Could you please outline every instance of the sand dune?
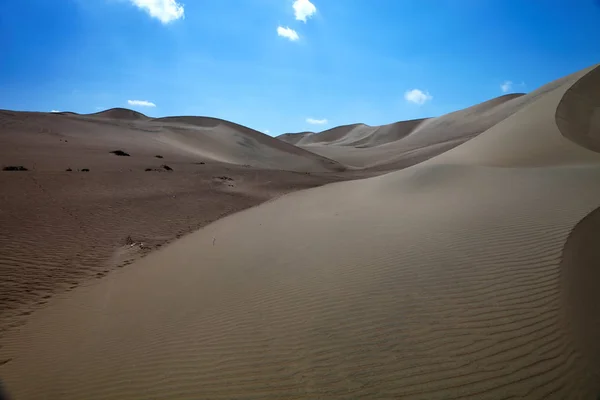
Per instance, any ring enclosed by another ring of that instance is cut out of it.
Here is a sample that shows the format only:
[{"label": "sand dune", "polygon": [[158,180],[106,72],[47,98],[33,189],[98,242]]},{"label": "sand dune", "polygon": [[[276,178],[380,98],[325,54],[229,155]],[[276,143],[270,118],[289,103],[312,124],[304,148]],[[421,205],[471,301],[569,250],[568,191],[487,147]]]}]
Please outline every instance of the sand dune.
[{"label": "sand dune", "polygon": [[479,136],[431,161],[437,163],[468,164],[502,166],[541,166],[567,164],[582,164],[600,161],[600,155],[592,150],[599,137],[600,120],[593,114],[599,103],[598,86],[589,85],[599,82],[600,69],[592,67],[561,80],[562,86],[551,85],[551,89],[528,104],[516,113],[489,129]]},{"label": "sand dune", "polygon": [[452,123],[456,141],[464,141],[452,150],[410,168],[362,180],[337,183],[294,193],[220,220],[153,253],[118,272],[52,300],[45,309],[31,315],[26,326],[7,332],[0,355],[9,361],[0,366],[0,373],[16,398],[107,399],[172,398],[207,399],[354,398],[406,399],[595,398],[600,391],[600,352],[595,335],[600,329],[595,286],[597,255],[593,242],[598,234],[598,210],[600,206],[600,156],[596,152],[598,129],[598,67],[593,67],[550,84],[531,94],[455,115],[425,121],[401,140],[361,150],[337,144],[319,147],[368,151],[408,140],[434,147],[428,133]]},{"label": "sand dune", "polygon": [[[18,325],[34,310],[44,306],[54,294],[71,290],[89,278],[100,278],[180,236],[229,214],[255,205],[290,191],[312,187],[347,178],[328,171],[344,169],[339,164],[242,126],[213,118],[184,117],[153,119],[132,110],[112,109],[95,114],[81,115],[70,113],[41,113],[0,111],[0,168],[15,166],[29,169],[19,173],[0,171],[0,337],[7,328]],[[130,156],[116,156],[113,151],[121,150]]]},{"label": "sand dune", "polygon": [[593,71],[588,73],[573,84],[566,92],[561,99],[556,111],[556,122],[563,136],[586,148],[596,152],[600,151],[600,113],[597,112],[600,105],[600,95],[597,90],[600,85],[600,72],[596,67]]},{"label": "sand dune", "polygon": [[[87,168],[91,170],[116,171],[131,169],[143,169],[156,164],[155,155],[162,155],[186,164],[202,161],[207,162],[211,161],[273,169],[316,172],[344,169],[339,164],[251,129],[229,122],[212,118],[192,117],[180,117],[152,119],[134,111],[122,109],[114,109],[95,114],[83,115],[63,113],[33,113],[0,111],[0,143],[3,165],[23,165],[32,170],[45,171],[63,171],[67,168]],[[133,156],[108,163],[105,158],[110,156],[109,152],[119,149],[129,153]]]},{"label": "sand dune", "polygon": [[[18,325],[34,310],[44,306],[54,294],[71,290],[90,278],[98,279],[178,237],[234,212],[250,207],[290,191],[312,187],[348,178],[327,170],[338,165],[313,154],[236,124],[210,118],[186,118],[151,119],[132,110],[114,109],[91,115],[35,113],[0,111],[0,166],[24,166],[28,172],[0,172],[0,334],[12,326]],[[120,150],[131,156],[118,156],[111,152]],[[288,172],[299,168],[304,172]]]},{"label": "sand dune", "polygon": [[[121,108],[114,108],[95,113],[89,115],[91,116],[103,118],[122,120],[138,120],[147,121],[151,119],[143,114],[139,112],[133,110]],[[78,114],[72,113],[68,113],[72,115],[76,115]]]},{"label": "sand dune", "polygon": [[175,172],[94,172],[86,173],[68,172],[10,173],[0,172],[0,185],[2,189],[0,215],[0,345],[3,331],[12,326],[18,325],[35,310],[44,306],[55,293],[72,290],[89,279],[99,279],[179,237],[234,212],[256,205],[290,191],[312,187],[339,180],[343,177],[237,167],[219,164],[191,165],[187,170],[178,165]]},{"label": "sand dune", "polygon": [[312,144],[329,145],[350,146],[363,148],[375,146],[396,141],[406,136],[424,121],[424,119],[416,119],[418,120],[403,121],[392,124],[374,127],[363,124],[355,124],[338,127],[318,133],[312,133],[308,132],[295,134],[285,134],[278,136],[279,139],[299,146],[307,146]]},{"label": "sand dune", "polygon": [[[423,120],[406,121],[379,127],[369,127],[365,125],[353,125],[342,131],[332,130],[314,134],[301,133],[301,139],[296,140],[294,133],[280,136],[280,140],[288,141],[313,152],[338,161],[350,167],[386,170],[395,170],[419,163],[438,155],[467,141],[490,128],[535,101],[561,83],[557,81],[526,95],[518,94],[507,95],[452,113],[440,117]],[[355,148],[339,148],[350,145]]]}]

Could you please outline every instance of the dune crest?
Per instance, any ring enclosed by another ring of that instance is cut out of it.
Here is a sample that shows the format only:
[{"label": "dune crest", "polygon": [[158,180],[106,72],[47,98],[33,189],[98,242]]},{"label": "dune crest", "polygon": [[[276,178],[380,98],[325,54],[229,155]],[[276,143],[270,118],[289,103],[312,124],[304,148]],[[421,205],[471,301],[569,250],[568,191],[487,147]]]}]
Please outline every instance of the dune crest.
[{"label": "dune crest", "polygon": [[537,96],[522,109],[468,142],[430,161],[436,163],[450,163],[501,166],[546,166],[550,165],[600,163],[600,154],[576,143],[589,136],[585,128],[591,119],[587,114],[581,115],[589,107],[593,107],[593,103],[579,103],[581,112],[576,113],[565,111],[578,105],[573,99],[578,97],[572,94],[582,80],[587,81],[596,77],[599,72],[597,65],[578,72],[560,80],[561,84],[552,83],[540,89],[541,94]]},{"label": "dune crest", "polygon": [[[213,118],[199,117],[173,117],[152,119],[134,111],[125,109],[112,109],[95,114],[61,114],[18,112],[3,112],[0,116],[0,144],[3,148],[3,161],[10,165],[35,164],[37,171],[62,171],[76,163],[95,171],[118,171],[125,168],[143,170],[148,166],[148,159],[158,154],[175,158],[184,162],[211,161],[269,169],[309,172],[340,171],[346,169],[341,164],[238,124]],[[136,149],[126,164],[109,164],[105,162],[105,154],[116,149]]]},{"label": "dune crest", "polygon": [[563,135],[574,142],[588,149],[596,152],[600,152],[600,94],[598,90],[600,86],[600,67],[597,66],[571,86],[563,96],[556,110],[556,124]]},{"label": "dune crest", "polygon": [[513,114],[548,90],[547,86],[527,95],[519,94],[504,95],[471,107],[438,117],[420,120],[404,121],[378,127],[370,127],[363,124],[349,125],[318,133],[285,134],[277,137],[281,140],[289,142],[316,153],[340,162],[351,168],[391,171],[414,165],[436,156],[469,140]]},{"label": "dune crest", "polygon": [[600,265],[600,251],[596,243],[600,232],[600,208],[596,208],[578,223],[570,233],[563,250],[561,264],[562,286],[564,297],[564,318],[573,335],[575,348],[581,356],[590,380],[593,385],[600,381],[600,346],[597,339],[600,334],[600,294],[597,289],[597,283],[600,276],[597,266]]},{"label": "dune crest", "polygon": [[121,108],[114,108],[96,113],[86,115],[104,118],[114,119],[121,120],[149,120],[150,118],[143,114],[139,112],[133,110]]},{"label": "dune crest", "polygon": [[[34,314],[20,330],[8,332],[0,356],[12,360],[0,367],[8,387],[19,398],[37,398],[47,393],[66,399],[141,398],[271,398],[404,398],[408,399],[595,398],[600,391],[600,357],[593,333],[598,331],[598,318],[586,319],[586,312],[596,312],[594,287],[596,252],[590,244],[597,230],[596,211],[600,205],[600,154],[590,150],[596,143],[588,135],[595,119],[595,100],[588,88],[578,95],[580,82],[596,82],[596,66],[558,80],[534,92],[419,123],[406,137],[367,150],[344,145],[318,145],[367,164],[368,157],[357,152],[383,147],[387,166],[407,161],[390,154],[402,144],[431,147],[424,162],[388,174],[296,192],[220,220],[91,285],[78,288]],[[446,123],[454,125],[452,149],[442,154],[435,135]],[[357,126],[332,133],[338,143]],[[577,122],[583,114],[590,123]]]}]

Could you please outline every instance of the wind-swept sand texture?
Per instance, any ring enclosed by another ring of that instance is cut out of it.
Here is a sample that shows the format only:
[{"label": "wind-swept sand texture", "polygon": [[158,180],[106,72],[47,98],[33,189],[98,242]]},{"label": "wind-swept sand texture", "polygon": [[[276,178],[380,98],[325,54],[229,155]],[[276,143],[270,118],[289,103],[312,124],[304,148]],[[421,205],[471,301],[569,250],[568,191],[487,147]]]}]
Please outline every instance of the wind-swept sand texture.
[{"label": "wind-swept sand texture", "polygon": [[278,139],[300,146],[314,144],[330,145],[349,146],[363,148],[392,142],[400,139],[406,136],[425,120],[418,118],[417,120],[403,121],[392,124],[374,127],[363,124],[354,124],[337,127],[318,133],[307,132],[290,134],[285,134],[278,136]]},{"label": "wind-swept sand texture", "polygon": [[[0,341],[5,328],[19,324],[34,310],[45,304],[55,293],[75,288],[87,279],[101,278],[115,268],[122,268],[139,258],[175,239],[210,223],[224,216],[258,204],[288,192],[320,185],[342,179],[338,177],[239,167],[213,163],[204,165],[176,165],[174,172],[159,171],[107,172],[92,171],[88,173],[68,172],[0,172],[0,296]],[[106,154],[118,161],[125,158]]]},{"label": "wind-swept sand texture", "polygon": [[[115,268],[119,268],[176,238],[227,215],[291,191],[316,186],[346,178],[326,171],[334,163],[300,149],[244,127],[212,118],[186,118],[152,119],[130,110],[115,109],[92,115],[31,113],[0,111],[0,166],[23,166],[29,170],[22,172],[0,171],[0,340],[5,329],[20,323],[34,310],[44,305],[53,294],[75,288],[88,278],[101,278]],[[301,168],[318,173],[284,171]],[[131,156],[118,156],[113,153],[119,149]],[[215,159],[228,159],[228,164]],[[278,169],[262,167],[271,165]]]},{"label": "wind-swept sand texture", "polygon": [[[262,168],[308,172],[338,171],[345,169],[337,163],[243,126],[214,118],[202,117],[175,117],[152,119],[131,110],[114,109],[95,114],[81,115],[70,113],[39,113],[4,111],[0,110],[0,144],[3,165],[24,165],[31,170],[46,171],[63,171],[67,168],[88,168],[93,171],[98,169],[115,171],[144,168],[156,164],[154,156],[177,157],[177,161],[185,163],[204,161],[223,162],[238,165],[246,165]],[[123,150],[134,156],[119,162],[107,163],[105,155],[114,150]]]},{"label": "wind-swept sand texture", "polygon": [[440,117],[423,120],[406,121],[379,127],[369,127],[361,124],[338,128],[319,133],[284,134],[278,138],[340,162],[351,168],[366,168],[374,170],[394,170],[407,167],[422,162],[447,151],[473,138],[503,121],[520,110],[524,109],[562,84],[566,77],[525,95],[519,94],[507,95],[452,113]]},{"label": "wind-swept sand texture", "polygon": [[[592,67],[561,80],[562,85],[547,85],[551,88],[542,96],[522,108],[517,112],[468,142],[432,160],[435,163],[467,164],[499,166],[535,166],[574,165],[599,162],[600,155],[592,149],[600,137],[599,100],[598,87],[600,71],[597,67]],[[587,144],[583,146],[578,143]]]},{"label": "wind-swept sand texture", "polygon": [[[45,309],[31,315],[27,324],[8,333],[0,353],[8,361],[0,367],[0,374],[16,398],[107,399],[171,398],[190,399],[301,399],[330,398],[424,399],[595,398],[600,391],[600,353],[595,333],[600,332],[597,289],[591,281],[597,278],[598,211],[600,204],[600,155],[581,145],[598,135],[597,112],[598,87],[576,84],[583,80],[594,82],[599,71],[594,67],[550,85],[522,108],[476,138],[443,155],[407,169],[359,181],[337,183],[291,194],[216,222],[103,279],[51,301]],[[593,109],[588,112],[573,112],[578,102]],[[582,115],[590,116],[587,123],[578,120]]]}]

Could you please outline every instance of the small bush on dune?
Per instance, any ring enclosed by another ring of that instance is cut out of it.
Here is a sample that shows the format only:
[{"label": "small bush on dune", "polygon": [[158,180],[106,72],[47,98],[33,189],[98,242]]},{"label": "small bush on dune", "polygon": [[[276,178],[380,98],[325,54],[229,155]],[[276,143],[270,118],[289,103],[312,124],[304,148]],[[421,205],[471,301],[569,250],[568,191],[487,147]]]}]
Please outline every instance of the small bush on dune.
[{"label": "small bush on dune", "polygon": [[23,166],[7,166],[3,168],[3,171],[28,171],[28,169]]},{"label": "small bush on dune", "polygon": [[161,167],[168,171],[173,171],[173,169],[167,165],[162,165]]},{"label": "small bush on dune", "polygon": [[161,155],[155,155],[155,157],[160,159],[165,158]]},{"label": "small bush on dune", "polygon": [[118,156],[129,156],[131,155],[121,150],[117,150],[109,152]]}]

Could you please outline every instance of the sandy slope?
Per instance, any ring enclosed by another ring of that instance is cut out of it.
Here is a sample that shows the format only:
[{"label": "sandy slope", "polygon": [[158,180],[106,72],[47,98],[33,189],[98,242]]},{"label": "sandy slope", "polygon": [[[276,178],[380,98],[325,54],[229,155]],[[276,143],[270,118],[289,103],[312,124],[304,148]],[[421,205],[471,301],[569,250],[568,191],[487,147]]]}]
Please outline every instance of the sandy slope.
[{"label": "sandy slope", "polygon": [[[33,113],[0,111],[0,147],[2,151],[2,165],[23,165],[31,170],[42,171],[63,171],[67,168],[83,168],[119,171],[125,169],[141,170],[159,164],[153,156],[175,157],[183,163],[212,161],[272,169],[318,172],[343,169],[339,164],[251,129],[227,121],[204,117],[177,117],[152,119],[130,110],[114,109],[100,113],[88,115],[80,115],[69,113]],[[115,150],[123,150],[133,156],[116,161],[109,152]]]},{"label": "sandy slope", "polygon": [[301,138],[297,141],[295,133],[279,136],[280,140],[284,140],[316,153],[338,161],[350,167],[389,170],[402,168],[422,162],[457,146],[473,138],[544,96],[563,82],[559,80],[526,95],[516,94],[502,96],[466,109],[435,118],[402,122],[378,127],[370,127],[363,125],[351,125],[342,130],[338,128],[316,134],[298,133]]},{"label": "sandy slope", "polygon": [[595,66],[561,79],[562,85],[547,85],[552,89],[535,101],[528,104],[517,112],[465,144],[436,158],[431,162],[442,163],[505,166],[540,166],[570,164],[581,164],[600,161],[600,156],[591,149],[600,141],[598,113],[599,98],[597,93],[598,89],[600,71]]},{"label": "sandy slope", "polygon": [[280,140],[300,146],[306,146],[311,144],[349,146],[358,147],[370,147],[395,141],[404,137],[410,133],[424,121],[422,118],[417,120],[403,121],[392,124],[380,126],[371,126],[363,124],[355,124],[336,127],[319,133],[306,132],[290,134],[285,134],[278,136]]},{"label": "sandy slope", "polygon": [[[174,398],[204,399],[361,398],[396,399],[595,398],[600,390],[600,353],[594,333],[600,331],[597,288],[588,280],[598,278],[594,266],[599,257],[592,240],[599,234],[597,212],[600,202],[600,155],[590,150],[598,139],[597,109],[599,88],[577,83],[597,81],[598,69],[588,69],[545,87],[509,116],[475,139],[425,163],[378,177],[334,184],[295,193],[218,221],[156,252],[123,270],[53,301],[45,309],[30,316],[28,324],[9,333],[0,354],[7,360],[0,372],[17,398],[105,399]],[[590,109],[580,113],[577,103]]]},{"label": "sandy slope", "polygon": [[0,172],[0,276],[0,345],[4,329],[19,323],[34,310],[44,305],[55,293],[71,290],[89,279],[101,278],[116,268],[121,268],[178,237],[202,227],[226,215],[255,205],[290,191],[312,187],[338,180],[341,177],[247,168],[219,164],[191,165],[186,171],[180,164],[174,172],[93,172],[88,173],[46,172]]},{"label": "sandy slope", "polygon": [[[44,305],[53,294],[74,288],[89,278],[100,278],[176,238],[227,215],[291,191],[316,186],[346,178],[326,171],[331,167],[338,168],[335,163],[242,126],[211,118],[183,117],[154,120],[132,110],[114,109],[91,115],[34,113],[0,111],[0,167],[14,165],[29,168],[27,172],[0,172],[0,340],[6,327],[17,325],[34,310]],[[117,156],[109,152],[121,149],[131,156]],[[295,169],[326,172],[288,172]],[[168,173],[161,165],[167,165],[174,170]],[[79,169],[91,169],[86,174]]]}]

